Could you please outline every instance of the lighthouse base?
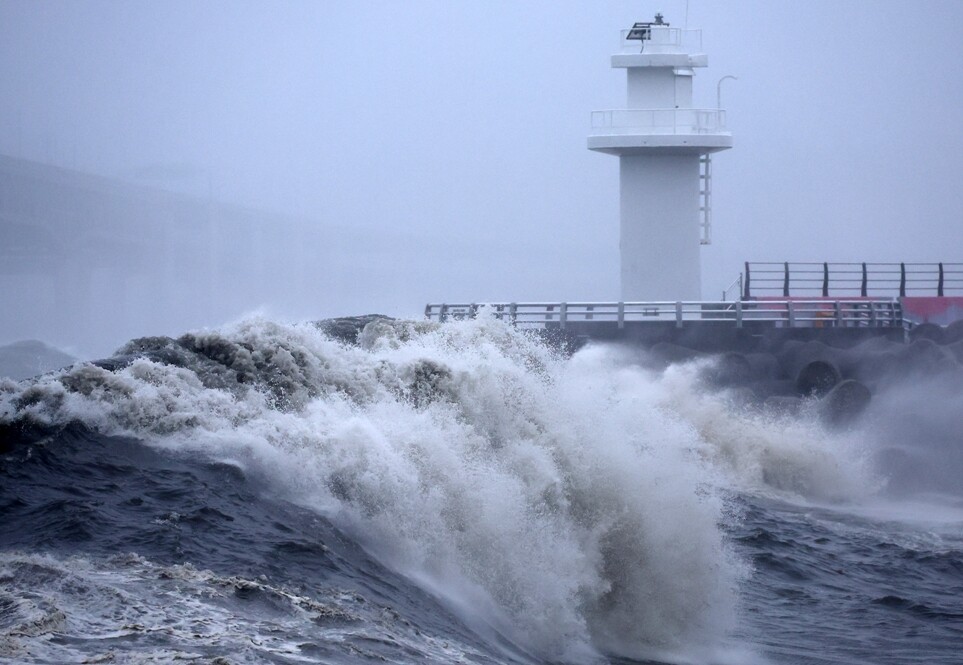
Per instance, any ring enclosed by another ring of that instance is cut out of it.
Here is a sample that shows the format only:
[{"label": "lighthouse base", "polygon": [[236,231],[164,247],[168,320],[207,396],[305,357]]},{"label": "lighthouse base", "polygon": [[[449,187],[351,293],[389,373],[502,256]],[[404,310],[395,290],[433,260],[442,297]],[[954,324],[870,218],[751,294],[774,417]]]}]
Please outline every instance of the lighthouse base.
[{"label": "lighthouse base", "polygon": [[700,197],[700,159],[698,154],[644,154],[620,156],[621,280],[621,297],[622,301],[701,300],[699,205]]}]

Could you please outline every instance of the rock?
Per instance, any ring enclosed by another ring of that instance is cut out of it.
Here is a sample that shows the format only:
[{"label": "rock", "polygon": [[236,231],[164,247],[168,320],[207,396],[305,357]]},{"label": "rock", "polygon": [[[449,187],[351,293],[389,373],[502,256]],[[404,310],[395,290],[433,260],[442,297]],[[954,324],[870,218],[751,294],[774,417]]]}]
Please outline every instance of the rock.
[{"label": "rock", "polygon": [[860,382],[851,379],[847,379],[839,383],[819,401],[819,412],[824,421],[831,425],[838,427],[850,424],[865,410],[871,400],[871,394],[868,388]]},{"label": "rock", "polygon": [[314,322],[315,326],[330,337],[347,344],[357,344],[359,335],[366,325],[374,321],[394,321],[393,317],[377,314],[334,318]]},{"label": "rock", "polygon": [[922,340],[930,340],[938,344],[942,342],[944,337],[944,331],[942,327],[933,323],[923,323],[913,327],[909,332],[909,337],[911,341]]},{"label": "rock", "polygon": [[77,359],[70,355],[37,340],[24,340],[5,345],[0,347],[0,377],[7,377],[17,381],[29,378],[73,364]]},{"label": "rock", "polygon": [[728,352],[715,357],[714,362],[703,371],[703,378],[712,385],[723,387],[744,385],[752,379],[752,370],[748,361],[743,354],[735,352]]},{"label": "rock", "polygon": [[450,392],[450,384],[452,376],[451,369],[432,360],[424,359],[413,364],[406,373],[409,380],[409,384],[406,391],[408,397],[413,405],[419,408],[426,406],[441,396]]},{"label": "rock", "polygon": [[745,354],[753,379],[759,380],[764,379],[774,379],[783,378],[777,357],[770,353],[760,352]]},{"label": "rock", "polygon": [[905,344],[892,341],[882,337],[872,337],[849,349],[843,350],[837,355],[837,366],[843,376],[864,381],[873,381],[888,371],[898,353],[905,349]]},{"label": "rock", "polygon": [[960,369],[960,364],[953,353],[947,347],[942,347],[933,340],[925,338],[920,338],[907,345],[897,355],[895,362],[896,368],[902,373],[915,373],[929,375]]},{"label": "rock", "polygon": [[963,318],[952,322],[943,329],[943,344],[951,344],[963,341]]},{"label": "rock", "polygon": [[798,373],[795,383],[796,390],[801,394],[806,396],[813,395],[820,397],[828,393],[841,379],[841,374],[833,363],[823,360],[814,360],[805,365]]},{"label": "rock", "polygon": [[832,348],[820,341],[801,342],[793,340],[789,340],[784,344],[782,350],[776,355],[785,375],[790,378],[797,377],[804,367],[815,361],[825,361],[838,368],[838,358],[840,350]]},{"label": "rock", "polygon": [[957,362],[963,365],[963,339],[945,345],[944,348],[952,354],[956,358]]}]

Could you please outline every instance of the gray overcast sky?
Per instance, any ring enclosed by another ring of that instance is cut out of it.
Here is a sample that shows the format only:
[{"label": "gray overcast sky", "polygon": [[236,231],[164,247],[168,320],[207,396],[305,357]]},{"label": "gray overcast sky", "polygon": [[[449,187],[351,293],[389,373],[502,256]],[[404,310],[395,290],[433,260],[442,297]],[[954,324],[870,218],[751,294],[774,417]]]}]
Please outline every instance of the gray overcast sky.
[{"label": "gray overcast sky", "polygon": [[[608,67],[620,30],[661,10],[674,26],[686,23],[686,2],[488,2],[45,2],[1,0],[0,5],[0,152],[124,178],[136,178],[160,166],[193,175],[197,192],[206,192],[209,177],[216,198],[317,219],[320,223],[411,237],[399,246],[397,282],[386,289],[360,265],[335,295],[313,295],[296,314],[338,315],[374,311],[416,316],[425,302],[444,300],[612,300],[618,297],[618,159],[586,150],[590,110],[624,106],[624,73]],[[963,205],[959,162],[963,153],[963,1],[714,2],[690,0],[687,27],[701,29],[710,67],[696,73],[696,104],[714,107],[716,80],[734,74],[722,92],[736,146],[715,159],[714,245],[703,249],[704,297],[714,297],[739,273],[742,260],[961,260]]]}]

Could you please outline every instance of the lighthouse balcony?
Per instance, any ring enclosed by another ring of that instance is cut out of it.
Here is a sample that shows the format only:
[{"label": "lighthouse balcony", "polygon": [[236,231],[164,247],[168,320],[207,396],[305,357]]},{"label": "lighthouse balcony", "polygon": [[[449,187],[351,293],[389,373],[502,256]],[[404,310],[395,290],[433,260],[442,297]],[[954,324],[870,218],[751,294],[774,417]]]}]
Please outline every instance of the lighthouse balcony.
[{"label": "lighthouse balcony", "polygon": [[726,127],[725,111],[720,109],[624,109],[594,111],[591,116],[592,129],[588,141],[588,148],[605,152],[621,153],[636,148],[647,151],[657,148],[705,153],[732,147],[732,138]]},{"label": "lighthouse balcony", "polygon": [[612,66],[619,68],[642,67],[707,67],[707,56],[702,51],[702,30],[686,30],[655,25],[640,29],[622,30],[618,52],[612,55]]},{"label": "lighthouse balcony", "polygon": [[709,134],[728,133],[726,129],[726,110],[715,109],[624,109],[595,111],[591,113],[592,135],[639,134]]},{"label": "lighthouse balcony", "polygon": [[644,52],[651,53],[702,53],[702,30],[696,29],[691,30],[687,29],[671,28],[667,25],[650,24],[641,29],[637,28],[625,29],[620,32],[619,48],[621,53],[627,54]]}]

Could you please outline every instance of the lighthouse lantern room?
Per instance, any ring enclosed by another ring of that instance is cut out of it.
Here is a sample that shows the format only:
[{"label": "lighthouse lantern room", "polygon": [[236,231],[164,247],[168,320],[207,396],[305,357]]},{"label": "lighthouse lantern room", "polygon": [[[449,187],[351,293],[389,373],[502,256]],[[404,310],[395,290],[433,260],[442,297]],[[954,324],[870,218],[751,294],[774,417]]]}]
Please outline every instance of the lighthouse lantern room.
[{"label": "lighthouse lantern room", "polygon": [[732,147],[732,135],[727,131],[723,109],[693,109],[692,86],[695,69],[709,64],[701,46],[701,30],[686,30],[670,27],[659,13],[653,22],[639,22],[621,33],[621,50],[610,57],[612,68],[624,68],[627,73],[627,108],[592,112],[592,129],[587,148],[620,157],[620,225],[621,301],[694,301],[701,300],[700,245],[710,241],[711,153]]}]

